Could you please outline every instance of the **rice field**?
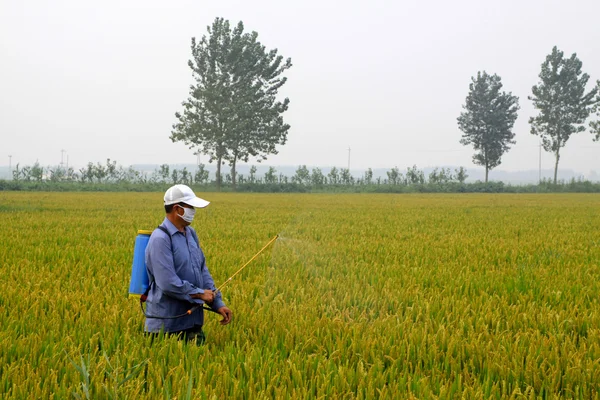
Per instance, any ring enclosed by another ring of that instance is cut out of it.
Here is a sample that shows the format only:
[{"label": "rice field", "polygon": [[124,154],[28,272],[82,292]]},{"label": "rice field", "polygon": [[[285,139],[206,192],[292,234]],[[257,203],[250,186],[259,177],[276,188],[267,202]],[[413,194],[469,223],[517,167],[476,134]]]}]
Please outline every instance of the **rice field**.
[{"label": "rice field", "polygon": [[169,337],[152,342],[143,335],[143,318],[136,300],[127,298],[136,230],[154,228],[163,220],[162,193],[34,193],[0,192],[0,397],[4,399],[41,398],[150,398],[154,399],[291,398],[477,398],[600,398],[600,197],[593,195],[282,195],[196,193],[213,203],[197,213],[194,224],[216,283],[223,282],[277,233],[279,240],[224,289],[224,299],[235,315],[232,324],[222,327],[216,314],[206,314],[207,345],[196,348]]}]

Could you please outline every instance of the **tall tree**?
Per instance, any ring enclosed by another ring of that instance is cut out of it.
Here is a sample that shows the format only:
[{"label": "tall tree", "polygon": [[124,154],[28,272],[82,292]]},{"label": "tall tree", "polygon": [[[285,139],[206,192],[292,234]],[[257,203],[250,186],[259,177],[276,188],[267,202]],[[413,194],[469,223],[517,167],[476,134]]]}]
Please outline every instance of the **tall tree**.
[{"label": "tall tree", "polygon": [[518,98],[511,93],[501,92],[502,86],[501,79],[497,74],[489,75],[485,71],[477,73],[477,77],[472,77],[472,81],[469,86],[469,92],[462,112],[458,118],[458,125],[463,134],[460,143],[464,145],[472,145],[476,152],[473,158],[473,163],[485,167],[485,180],[487,183],[489,171],[501,164],[501,156],[510,149],[510,144],[515,144],[514,138],[515,134],[512,130],[517,117],[517,113],[519,109]]},{"label": "tall tree", "polygon": [[217,163],[216,181],[219,188],[221,183],[221,166],[227,161],[231,167],[232,185],[236,185],[236,166],[239,161],[247,162],[250,157],[257,157],[260,161],[277,152],[276,146],[285,144],[290,126],[284,122],[282,114],[288,109],[289,99],[277,100],[278,91],[288,79],[282,76],[283,72],[291,67],[291,59],[284,60],[277,49],[268,50],[260,43],[256,32],[244,33],[244,27],[241,21],[232,29],[229,22],[218,17],[198,43],[194,37],[191,44],[192,58],[188,63],[196,83],[191,85],[188,99],[183,104],[183,112],[175,114],[178,122],[174,124],[171,136],[172,141],[182,141],[191,148],[196,147]]},{"label": "tall tree", "polygon": [[593,121],[590,124],[591,132],[594,136],[595,134],[594,141],[600,141],[600,80],[598,81],[597,82],[597,88],[598,94],[595,106],[593,112],[597,113],[597,117],[599,117],[599,120]]},{"label": "tall tree", "polygon": [[560,157],[560,149],[564,147],[572,134],[585,131],[585,123],[591,112],[596,101],[597,87],[586,93],[586,86],[590,76],[582,72],[582,63],[574,52],[569,59],[564,57],[564,53],[555,46],[541,66],[540,79],[539,83],[532,88],[533,96],[528,97],[539,112],[538,116],[530,117],[531,133],[541,137],[543,149],[555,154],[554,184],[557,184],[557,174]]}]

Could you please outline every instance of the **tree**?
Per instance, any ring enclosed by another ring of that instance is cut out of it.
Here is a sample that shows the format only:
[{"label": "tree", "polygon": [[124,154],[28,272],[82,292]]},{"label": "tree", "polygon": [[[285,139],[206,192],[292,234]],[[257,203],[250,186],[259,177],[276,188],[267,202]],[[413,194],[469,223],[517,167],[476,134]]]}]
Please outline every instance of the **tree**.
[{"label": "tree", "polygon": [[[107,176],[107,171],[105,167],[101,164],[98,161],[95,166],[92,163],[93,176],[96,177],[98,183],[102,183]],[[90,162],[88,165],[91,164]]]},{"label": "tree", "polygon": [[388,178],[387,180],[390,185],[400,185],[402,180],[402,175],[399,170],[398,167],[394,167],[389,171],[386,172]]},{"label": "tree", "polygon": [[187,169],[185,166],[181,172],[181,175],[180,180],[183,184],[190,185],[191,183],[192,175]]},{"label": "tree", "polygon": [[373,172],[371,168],[367,168],[369,169],[366,172],[365,170],[364,178],[364,182],[367,186],[368,185],[372,184],[373,176]]},{"label": "tree", "polygon": [[310,184],[310,173],[306,166],[307,165],[303,165],[299,166],[295,173],[294,177],[292,178],[292,182],[298,183],[298,184],[302,185],[306,184]]},{"label": "tree", "polygon": [[461,166],[460,168],[456,169],[455,170],[455,177],[458,182],[462,184],[465,182],[468,177],[467,170],[463,167]]},{"label": "tree", "polygon": [[453,178],[451,171],[449,168],[438,168],[436,167],[429,175],[429,183],[436,184],[444,184],[450,182]]},{"label": "tree", "polygon": [[172,171],[171,176],[172,184],[176,184],[180,183],[180,177],[179,172],[178,170],[174,168]]},{"label": "tree", "polygon": [[329,183],[334,185],[339,183],[339,178],[338,171],[336,167],[332,167],[332,168],[328,174],[328,179]]},{"label": "tree", "polygon": [[19,163],[17,163],[16,168],[12,170],[13,180],[17,182],[19,181],[21,176],[21,172],[19,169]]},{"label": "tree", "polygon": [[198,164],[198,169],[195,174],[194,179],[196,183],[203,184],[207,183],[209,179],[209,171],[206,169],[204,164]]},{"label": "tree", "polygon": [[183,104],[183,112],[174,114],[179,122],[174,124],[170,139],[174,142],[182,141],[191,148],[196,147],[217,163],[217,187],[221,185],[221,166],[226,160],[231,167],[231,178],[234,189],[236,182],[236,166],[239,161],[247,162],[251,156],[264,160],[271,154],[277,154],[276,146],[285,144],[290,126],[283,121],[282,114],[288,109],[289,99],[277,100],[278,91],[286,82],[287,78],[282,76],[283,72],[291,67],[291,59],[284,60],[275,49],[267,51],[259,41],[257,32],[245,33],[242,21],[232,30],[228,21],[217,17],[205,36],[198,43],[194,37],[191,42],[192,59],[188,63],[195,81],[191,86],[188,99]]},{"label": "tree", "polygon": [[[590,124],[591,132],[595,136],[593,140],[596,141],[600,141],[600,119],[596,121],[592,121]],[[598,96],[596,102],[596,104],[593,111],[596,113],[599,118],[600,118],[600,80],[598,81],[597,82],[597,86],[596,90],[598,91]]]},{"label": "tree", "polygon": [[515,144],[514,138],[515,134],[512,130],[517,117],[517,113],[519,109],[518,98],[510,93],[501,92],[502,86],[501,79],[497,74],[489,75],[484,71],[477,73],[477,77],[472,77],[472,81],[469,86],[469,93],[463,106],[464,110],[457,119],[459,128],[463,133],[460,143],[464,145],[473,145],[476,152],[472,159],[474,163],[485,167],[485,181],[488,181],[488,171],[500,165],[502,155],[510,149],[510,144]]},{"label": "tree", "polygon": [[406,176],[406,180],[407,184],[424,184],[425,181],[424,172],[420,170],[418,170],[416,165],[412,165],[414,166],[411,168],[407,168]]},{"label": "tree", "polygon": [[115,161],[114,160],[111,164],[111,159],[107,159],[105,172],[106,170],[106,175],[107,179],[113,182],[117,181],[118,180],[117,171],[117,162]]},{"label": "tree", "polygon": [[325,177],[322,172],[320,168],[316,167],[312,169],[311,177],[311,181],[312,185],[317,186],[321,186],[325,184]]},{"label": "tree", "polygon": [[341,168],[340,171],[340,183],[344,184],[345,185],[353,185],[354,183],[354,179],[350,173],[350,170],[346,168]]},{"label": "tree", "polygon": [[166,183],[168,180],[170,175],[169,166],[168,164],[161,164],[159,168],[159,175],[161,179],[162,183]]},{"label": "tree", "polygon": [[257,169],[255,165],[251,166],[249,173],[249,180],[251,184],[254,184],[256,179],[256,175]]},{"label": "tree", "polygon": [[277,183],[276,169],[275,168],[271,166],[267,172],[265,174],[265,183],[268,184],[273,184]]},{"label": "tree", "polygon": [[542,140],[542,145],[545,151],[555,153],[554,185],[557,183],[557,173],[560,156],[560,149],[564,147],[572,134],[585,131],[585,123],[597,101],[596,96],[599,88],[594,88],[590,92],[585,93],[589,75],[582,72],[582,63],[574,52],[569,59],[564,58],[564,53],[555,46],[541,66],[540,79],[539,83],[532,88],[533,96],[528,97],[539,112],[537,116],[530,118],[531,134],[540,136]]},{"label": "tree", "polygon": [[37,160],[34,165],[29,169],[28,173],[31,179],[40,182],[43,180],[44,172],[44,168],[40,166],[39,162]]}]

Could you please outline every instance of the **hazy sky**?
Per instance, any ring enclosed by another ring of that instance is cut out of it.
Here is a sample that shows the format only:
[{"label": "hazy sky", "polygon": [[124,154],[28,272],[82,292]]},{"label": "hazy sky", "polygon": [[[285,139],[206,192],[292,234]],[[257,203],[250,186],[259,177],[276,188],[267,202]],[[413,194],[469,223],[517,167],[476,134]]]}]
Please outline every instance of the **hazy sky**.
[{"label": "hazy sky", "polygon": [[[528,98],[545,57],[555,44],[568,55],[576,51],[593,82],[600,78],[600,2],[596,0],[414,1],[341,1],[307,0],[299,1],[107,0],[95,2],[78,0],[0,1],[0,165],[7,165],[9,153],[13,164],[59,164],[63,148],[75,167],[110,158],[125,166],[138,163],[194,163],[196,158],[184,144],[170,142],[169,133],[192,80],[188,64],[191,36],[201,37],[216,16],[244,23],[247,30],[256,30],[262,43],[291,58],[294,65],[287,73],[289,80],[281,92],[292,101],[286,117],[291,126],[287,145],[265,163],[274,165],[345,166],[351,146],[351,168],[459,165],[472,167],[472,149],[460,145],[456,119],[467,94],[470,79],[479,69],[501,75],[505,89],[520,97],[521,110],[515,127],[517,144],[505,157],[499,169],[512,171],[538,168],[538,138],[530,134],[528,120],[534,111]],[[587,132],[572,138],[563,150],[560,167],[585,172],[600,170],[600,147]],[[543,168],[553,167],[553,156],[543,154]]]}]

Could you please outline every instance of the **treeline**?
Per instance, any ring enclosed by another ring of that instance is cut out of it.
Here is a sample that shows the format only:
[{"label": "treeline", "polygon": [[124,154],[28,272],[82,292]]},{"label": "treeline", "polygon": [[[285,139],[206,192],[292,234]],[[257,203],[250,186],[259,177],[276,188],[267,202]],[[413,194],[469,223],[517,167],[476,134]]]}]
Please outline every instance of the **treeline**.
[{"label": "treeline", "polygon": [[158,169],[150,173],[139,171],[131,167],[125,168],[108,158],[105,164],[89,162],[86,167],[76,170],[71,167],[53,166],[43,167],[37,162],[31,166],[20,167],[19,164],[11,171],[12,181],[17,183],[22,182],[26,183],[35,182],[39,183],[43,182],[50,183],[69,182],[86,184],[164,184],[168,183],[201,184],[209,183],[209,173],[202,164],[195,172],[188,171],[186,167],[180,170],[171,168],[166,164],[161,165]]},{"label": "treeline", "polygon": [[397,167],[391,168],[384,177],[374,177],[373,170],[369,168],[360,176],[353,176],[348,169],[332,167],[326,174],[318,167],[310,169],[305,165],[300,165],[292,176],[285,175],[272,166],[262,175],[258,175],[256,166],[251,167],[248,174],[239,174],[235,185],[230,174],[226,174],[220,184],[201,163],[195,171],[190,171],[186,168],[176,169],[164,164],[150,173],[138,171],[131,167],[125,168],[107,158],[106,164],[88,162],[86,167],[76,171],[72,168],[52,167],[42,167],[37,163],[32,166],[16,167],[12,172],[13,180],[0,180],[0,190],[80,191],[163,191],[172,184],[183,183],[203,191],[274,192],[329,192],[406,193],[418,192],[425,193],[467,193],[568,192],[600,192],[600,183],[594,183],[581,179],[574,179],[555,183],[549,180],[542,180],[539,184],[519,185],[511,185],[500,182],[466,182],[468,175],[464,167],[454,169],[446,168],[436,168],[428,174],[414,166],[402,171]]},{"label": "treeline", "polygon": [[[333,167],[325,174],[318,166],[309,170],[306,165],[300,165],[292,177],[279,172],[273,166],[263,175],[258,175],[256,166],[251,166],[248,175],[238,174],[236,183],[230,174],[225,174],[222,180],[223,185],[230,186],[235,190],[237,186],[254,185],[292,184],[302,186],[320,187],[333,185],[352,186],[377,185],[410,185],[430,183],[435,184],[444,184],[452,182],[464,183],[468,176],[465,167],[458,168],[453,171],[449,168],[436,168],[427,175],[416,166],[410,167],[403,173],[397,166],[386,172],[387,177],[374,177],[373,171],[370,167],[359,177],[353,176],[349,169]],[[72,168],[52,167],[42,167],[37,162],[32,166],[16,167],[12,172],[12,181],[17,182],[69,182],[95,184],[174,184],[181,183],[189,185],[197,184],[204,185],[212,183],[219,185],[218,175],[211,181],[210,173],[204,164],[200,164],[196,171],[188,171],[186,167],[182,169],[171,168],[168,164],[161,165],[151,173],[138,171],[131,167],[125,168],[107,158],[106,164],[88,162],[86,167],[76,171]]]}]

